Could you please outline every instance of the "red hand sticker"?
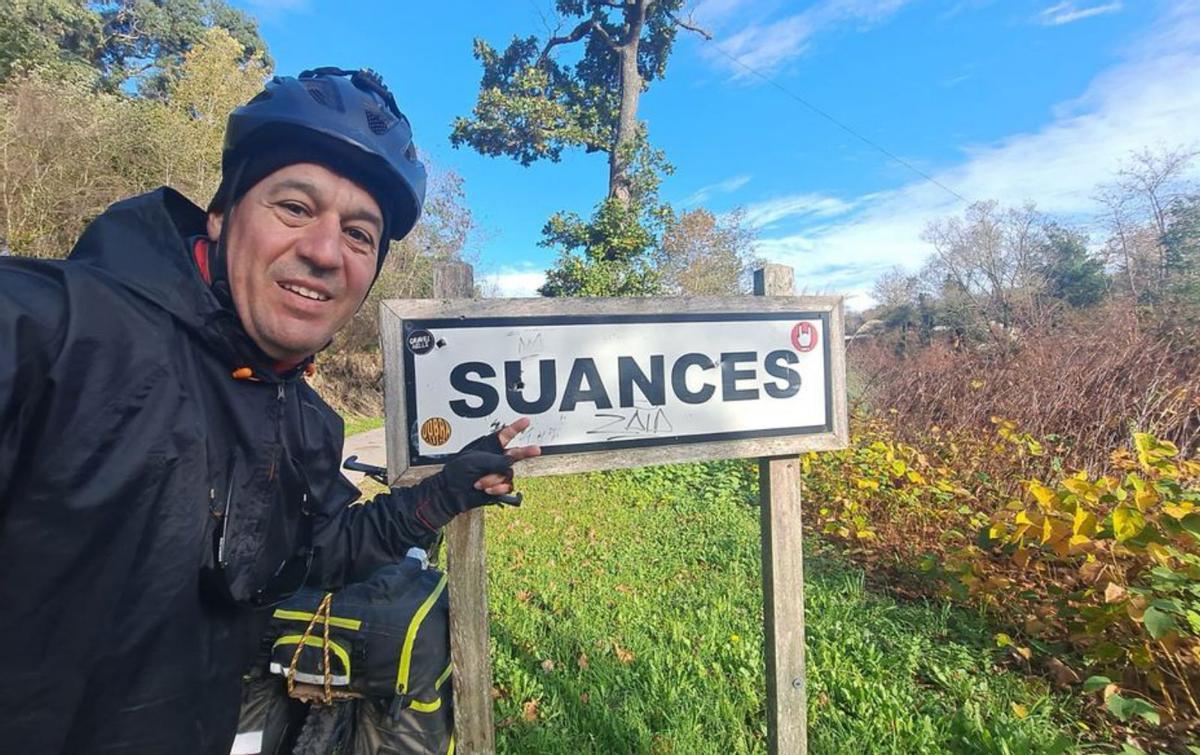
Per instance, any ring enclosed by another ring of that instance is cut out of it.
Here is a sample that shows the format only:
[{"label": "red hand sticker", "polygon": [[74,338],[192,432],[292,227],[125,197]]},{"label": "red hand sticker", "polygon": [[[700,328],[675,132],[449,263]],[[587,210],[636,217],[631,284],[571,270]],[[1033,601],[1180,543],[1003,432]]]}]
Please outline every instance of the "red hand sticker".
[{"label": "red hand sticker", "polygon": [[801,321],[794,326],[791,332],[791,339],[793,346],[797,351],[802,353],[811,351],[818,345],[818,333],[817,329],[811,322],[805,321]]}]

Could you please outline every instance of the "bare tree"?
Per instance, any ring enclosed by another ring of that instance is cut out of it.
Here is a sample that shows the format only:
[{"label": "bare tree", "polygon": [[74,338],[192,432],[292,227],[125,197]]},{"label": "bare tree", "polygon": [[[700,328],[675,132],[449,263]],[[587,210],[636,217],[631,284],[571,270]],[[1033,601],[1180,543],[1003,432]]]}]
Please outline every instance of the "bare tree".
[{"label": "bare tree", "polygon": [[1037,295],[1045,285],[1040,272],[1038,252],[1042,238],[1044,219],[1031,202],[1016,208],[1002,209],[995,200],[975,203],[968,207],[963,216],[933,221],[924,230],[922,238],[934,246],[934,253],[927,262],[921,277],[933,287],[942,287],[948,282],[973,298],[979,312],[1008,326],[1017,317],[1027,318],[1033,315]]},{"label": "bare tree", "polygon": [[1188,176],[1198,154],[1194,149],[1177,146],[1142,149],[1132,153],[1121,167],[1115,179],[1098,187],[1096,198],[1103,207],[1102,220],[1109,233],[1108,246],[1133,296],[1139,298],[1148,293],[1158,295],[1162,293],[1168,276],[1167,250],[1163,240],[1169,230],[1170,210],[1173,203],[1195,189],[1195,184]]},{"label": "bare tree", "polygon": [[919,277],[908,272],[902,266],[893,266],[883,273],[874,283],[871,295],[878,307],[888,309],[906,305],[915,305],[920,289],[920,282]]}]

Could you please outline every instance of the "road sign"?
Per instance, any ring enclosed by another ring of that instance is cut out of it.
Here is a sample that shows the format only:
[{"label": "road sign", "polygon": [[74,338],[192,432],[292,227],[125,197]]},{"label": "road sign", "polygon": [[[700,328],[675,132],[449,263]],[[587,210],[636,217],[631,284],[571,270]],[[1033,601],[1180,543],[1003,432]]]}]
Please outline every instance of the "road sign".
[{"label": "road sign", "polygon": [[830,447],[845,428],[844,403],[835,388],[843,372],[840,301],[835,297],[773,297],[769,300],[740,297],[715,299],[587,300],[388,301],[384,306],[385,344],[390,342],[388,393],[388,413],[402,416],[404,456],[401,466],[411,476],[423,476],[473,440],[524,415],[533,421],[520,442],[540,444],[544,456],[525,464],[522,475],[709,458],[749,457]]}]

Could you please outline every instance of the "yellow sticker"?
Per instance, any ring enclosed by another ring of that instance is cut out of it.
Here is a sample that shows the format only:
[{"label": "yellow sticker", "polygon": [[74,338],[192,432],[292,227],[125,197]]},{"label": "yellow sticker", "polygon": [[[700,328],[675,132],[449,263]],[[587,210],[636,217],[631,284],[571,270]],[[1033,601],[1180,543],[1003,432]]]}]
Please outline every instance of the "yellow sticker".
[{"label": "yellow sticker", "polygon": [[435,417],[427,420],[423,423],[420,433],[423,440],[431,446],[440,446],[445,444],[451,438],[451,427],[448,421],[439,417]]}]

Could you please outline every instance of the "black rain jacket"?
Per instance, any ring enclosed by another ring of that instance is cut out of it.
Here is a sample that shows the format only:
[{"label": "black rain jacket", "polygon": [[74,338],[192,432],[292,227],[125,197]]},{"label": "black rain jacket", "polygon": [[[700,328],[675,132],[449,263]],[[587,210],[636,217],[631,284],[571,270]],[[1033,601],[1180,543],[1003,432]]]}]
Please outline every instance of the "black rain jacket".
[{"label": "black rain jacket", "polygon": [[[359,493],[338,471],[344,431],[341,420],[303,380],[300,368],[280,376],[199,276],[186,239],[204,233],[205,214],[178,193],[165,188],[115,204],[88,226],[66,262],[0,258],[0,750],[31,755],[70,753],[227,754],[235,733],[242,675],[252,661],[269,612],[238,603],[269,582],[282,564],[315,543],[309,582],[329,589],[366,576],[383,564],[401,560],[410,546],[429,546],[435,534],[414,514],[418,500],[445,488],[427,483],[349,507]],[[253,379],[233,379],[235,368],[252,368]],[[221,535],[223,571],[214,565]]]}]

